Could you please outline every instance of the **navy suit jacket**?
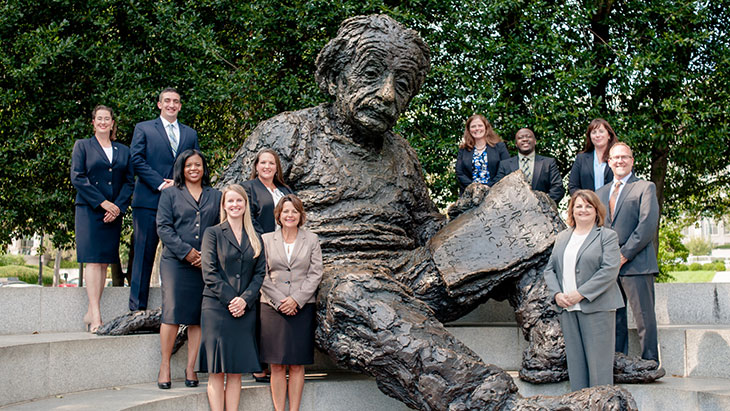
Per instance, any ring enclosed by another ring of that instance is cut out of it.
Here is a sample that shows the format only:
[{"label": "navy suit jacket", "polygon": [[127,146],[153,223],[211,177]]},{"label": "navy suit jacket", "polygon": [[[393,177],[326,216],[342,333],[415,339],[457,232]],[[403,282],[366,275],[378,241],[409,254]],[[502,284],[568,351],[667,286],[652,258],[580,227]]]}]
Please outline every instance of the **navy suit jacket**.
[{"label": "navy suit jacket", "polygon": [[[531,189],[544,192],[558,204],[563,197],[565,190],[562,184],[562,179],[555,159],[538,155],[535,155],[534,166],[531,184]],[[511,158],[500,162],[496,180],[497,182],[507,175],[519,169],[519,156],[514,156]]]},{"label": "navy suit jacket", "polygon": [[[163,126],[162,120],[159,118],[139,123],[135,127],[131,145],[131,156],[135,174],[137,176],[132,203],[132,207],[148,208],[156,210],[160,194],[158,187],[163,183],[164,179],[172,179],[173,168],[176,157],[173,153],[167,134]],[[191,128],[178,122],[180,134],[177,154],[189,149],[199,149],[197,132]]]},{"label": "navy suit jacket", "polygon": [[[472,158],[474,150],[468,150],[464,148],[460,148],[458,152],[456,167],[456,174],[460,188],[460,192],[463,192],[466,187],[473,182],[472,176],[473,168]],[[487,161],[487,167],[489,172],[490,178],[488,186],[492,186],[497,181],[496,178],[500,161],[509,159],[509,153],[504,142],[499,142],[493,147],[486,145]]]},{"label": "navy suit jacket", "polygon": [[607,212],[605,225],[616,231],[621,254],[628,260],[620,269],[620,275],[632,275],[655,274],[659,272],[656,253],[653,242],[656,236],[660,217],[657,197],[654,183],[639,179],[632,173],[616,202],[614,215],[612,219],[609,210],[609,204],[611,184],[607,184],[600,188],[596,193],[606,208]]},{"label": "navy suit jacket", "polygon": [[124,213],[129,205],[134,183],[132,164],[130,160],[130,151],[128,146],[112,141],[113,152],[111,165],[103,149],[94,136],[90,138],[76,141],[73,148],[72,157],[72,163],[70,176],[72,184],[77,190],[75,205],[86,205],[95,210],[105,200],[111,201]]},{"label": "navy suit jacket", "polygon": [[[589,151],[591,152],[580,153],[577,155],[569,176],[568,188],[570,196],[579,189],[588,189],[595,192],[594,173],[593,164],[595,151]],[[607,164],[604,171],[604,184],[610,183],[613,179],[613,172]]]},{"label": "navy suit jacket", "polygon": [[[274,209],[276,205],[273,201],[271,194],[258,177],[253,179],[245,181],[242,185],[246,192],[249,199],[249,204],[251,212],[252,220],[254,227],[259,234],[269,233],[275,231],[277,226],[274,217]],[[287,187],[277,185],[277,188],[285,195],[294,193]]]}]

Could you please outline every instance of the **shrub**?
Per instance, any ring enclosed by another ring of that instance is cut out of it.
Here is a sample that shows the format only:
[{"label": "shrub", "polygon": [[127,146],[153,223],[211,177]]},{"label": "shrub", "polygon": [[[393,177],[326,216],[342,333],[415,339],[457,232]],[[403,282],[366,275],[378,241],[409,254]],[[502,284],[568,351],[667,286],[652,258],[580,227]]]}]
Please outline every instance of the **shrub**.
[{"label": "shrub", "polygon": [[699,271],[703,270],[703,265],[699,263],[693,263],[689,265],[689,271]]},{"label": "shrub", "polygon": [[725,271],[725,267],[726,268],[724,263],[717,261],[719,262],[707,263],[703,265],[703,270],[718,271]]},{"label": "shrub", "polygon": [[14,265],[21,266],[25,264],[25,261],[23,257],[19,255],[4,254],[0,254],[0,266],[5,266]]},{"label": "shrub", "polygon": [[[16,265],[8,265],[0,267],[0,277],[16,277],[21,281],[31,284],[37,284],[38,278],[38,267],[32,268],[32,267]],[[43,286],[49,286],[53,284],[53,273],[47,270],[44,270],[43,281]]]},{"label": "shrub", "polygon": [[689,251],[691,255],[698,256],[711,255],[712,245],[710,241],[700,237],[692,237],[687,241],[686,246]]}]

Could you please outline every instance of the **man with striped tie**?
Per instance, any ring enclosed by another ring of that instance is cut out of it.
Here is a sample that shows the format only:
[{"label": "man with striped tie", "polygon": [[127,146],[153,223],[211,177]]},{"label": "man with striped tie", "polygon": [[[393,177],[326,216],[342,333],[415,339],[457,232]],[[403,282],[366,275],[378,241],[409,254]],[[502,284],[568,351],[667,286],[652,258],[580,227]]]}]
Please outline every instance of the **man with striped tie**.
[{"label": "man with striped tie", "polygon": [[165,88],[159,95],[157,105],[161,112],[158,118],[138,123],[135,127],[130,148],[136,181],[132,201],[134,258],[133,258],[130,290],[129,309],[133,311],[147,309],[150,279],[157,246],[159,240],[156,229],[156,218],[157,206],[161,191],[173,185],[172,175],[174,163],[179,153],[192,148],[199,149],[197,131],[181,123],[176,119],[181,108],[181,97],[175,88]]},{"label": "man with striped tie", "polygon": [[[614,175],[613,181],[600,188],[596,193],[607,208],[606,225],[618,233],[621,265],[618,282],[625,301],[630,304],[638,330],[643,359],[658,361],[657,329],[654,305],[654,276],[659,272],[654,244],[660,218],[658,202],[654,183],[637,178],[632,172],[634,161],[632,150],[627,144],[618,142],[610,150],[608,164]],[[616,311],[616,351],[628,354],[628,332],[626,306]]]}]

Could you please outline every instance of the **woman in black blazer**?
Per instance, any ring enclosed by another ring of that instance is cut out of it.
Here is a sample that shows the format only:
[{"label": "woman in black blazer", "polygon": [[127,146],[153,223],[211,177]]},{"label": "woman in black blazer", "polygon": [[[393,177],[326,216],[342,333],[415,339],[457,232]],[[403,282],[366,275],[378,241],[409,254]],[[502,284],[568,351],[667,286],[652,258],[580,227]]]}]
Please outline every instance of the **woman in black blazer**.
[{"label": "woman in black blazer", "polygon": [[134,184],[133,170],[128,147],[114,141],[116,137],[116,126],[113,110],[107,106],[97,105],[92,112],[92,122],[94,129],[94,137],[76,141],[73,148],[70,179],[77,192],[75,203],[75,228],[78,262],[86,264],[86,288],[89,304],[87,311],[83,318],[88,330],[95,332],[102,323],[100,308],[100,301],[105,283],[108,264],[119,263],[119,247],[122,224],[122,216],[129,206]]},{"label": "woman in black blazer", "polygon": [[278,155],[273,149],[262,149],[257,154],[249,180],[242,184],[249,197],[252,217],[254,226],[259,234],[273,232],[276,228],[273,210],[280,199],[288,194],[294,193],[283,180],[281,163]]},{"label": "woman in black blazer", "polygon": [[459,148],[456,164],[456,174],[461,194],[468,185],[475,181],[491,186],[496,182],[496,177],[500,161],[510,158],[506,145],[496,133],[487,119],[480,114],[475,114],[467,119],[462,143]]},{"label": "woman in black blazer", "polygon": [[[581,189],[586,189],[595,191],[605,184],[613,180],[613,174],[607,163],[610,149],[618,141],[615,133],[610,124],[605,120],[601,118],[595,118],[589,125],[586,134],[586,138],[583,150],[577,156],[570,172],[568,186],[570,195]],[[598,171],[603,178],[596,182],[595,174],[594,170]]]},{"label": "woman in black blazer", "polygon": [[158,388],[168,390],[171,386],[170,359],[180,323],[187,325],[188,345],[188,357],[185,372],[185,386],[195,387],[199,384],[194,368],[201,336],[200,321],[202,297],[204,286],[201,269],[201,240],[205,229],[218,223],[221,193],[210,186],[209,171],[204,157],[201,152],[195,149],[187,149],[177,157],[174,166],[174,185],[162,191],[160,198],[156,217],[157,231],[163,247],[160,263],[160,268],[162,299],[162,315],[160,332],[161,354],[161,362],[158,377]]},{"label": "woman in black blazer", "polygon": [[221,206],[221,218],[223,222],[206,230],[203,237],[201,258],[203,277],[205,283],[201,312],[201,327],[202,335],[196,371],[209,373],[208,388],[208,399],[212,410],[237,410],[239,405],[242,373],[260,371],[255,333],[257,307],[256,303],[265,273],[265,258],[261,239],[253,227],[246,192],[240,185],[233,184],[223,188]]},{"label": "woman in black blazer", "polygon": [[[254,227],[260,235],[275,231],[276,227],[274,216],[274,208],[281,198],[293,192],[283,180],[281,162],[277,153],[271,149],[262,149],[257,154],[249,180],[242,184],[248,195]],[[252,374],[256,382],[270,382],[267,373],[268,367],[266,363],[262,363],[264,372]],[[257,340],[260,340],[261,318],[257,318]]]}]

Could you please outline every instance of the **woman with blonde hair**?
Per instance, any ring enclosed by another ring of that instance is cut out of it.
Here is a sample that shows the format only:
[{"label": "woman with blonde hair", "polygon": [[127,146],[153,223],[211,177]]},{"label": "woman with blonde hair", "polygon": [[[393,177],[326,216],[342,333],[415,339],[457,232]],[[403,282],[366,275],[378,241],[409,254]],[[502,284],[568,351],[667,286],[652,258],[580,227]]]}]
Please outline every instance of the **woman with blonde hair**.
[{"label": "woman with blonde hair", "polygon": [[461,194],[472,181],[491,186],[496,182],[496,176],[500,161],[510,158],[506,145],[492,127],[488,120],[482,114],[474,114],[467,119],[462,143],[460,145],[456,165],[456,172]]},{"label": "woman with blonde hair", "polygon": [[207,392],[210,406],[212,411],[238,410],[240,395],[242,374],[261,370],[255,335],[256,313],[256,302],[265,273],[265,258],[261,239],[253,227],[246,191],[239,185],[233,184],[222,189],[221,208],[221,223],[206,230],[203,237],[201,257],[203,277],[205,284],[201,309],[201,342],[196,371],[209,373]]}]

